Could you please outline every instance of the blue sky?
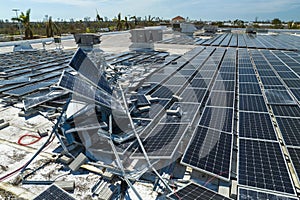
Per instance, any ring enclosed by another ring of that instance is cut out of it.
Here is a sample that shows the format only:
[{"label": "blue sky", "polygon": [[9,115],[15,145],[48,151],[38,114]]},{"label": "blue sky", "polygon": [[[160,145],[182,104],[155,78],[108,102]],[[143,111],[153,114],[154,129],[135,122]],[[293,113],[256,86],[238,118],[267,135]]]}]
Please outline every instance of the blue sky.
[{"label": "blue sky", "polygon": [[286,21],[292,20],[296,21],[300,21],[300,0],[240,0],[238,1],[228,0],[149,0],[145,1],[139,0],[25,0],[0,0],[0,19],[10,19],[16,15],[12,10],[14,7],[24,11],[31,7],[31,15],[32,21],[42,21],[46,14],[53,17],[56,21],[58,18],[68,20],[71,18],[80,19],[87,17],[95,18],[97,9],[100,15],[112,18],[121,12],[123,16],[134,15],[143,17],[147,15],[157,16],[165,19],[169,19],[178,15],[192,19],[211,20],[230,20],[239,19],[253,21],[256,17],[260,20],[271,20],[277,17]]}]

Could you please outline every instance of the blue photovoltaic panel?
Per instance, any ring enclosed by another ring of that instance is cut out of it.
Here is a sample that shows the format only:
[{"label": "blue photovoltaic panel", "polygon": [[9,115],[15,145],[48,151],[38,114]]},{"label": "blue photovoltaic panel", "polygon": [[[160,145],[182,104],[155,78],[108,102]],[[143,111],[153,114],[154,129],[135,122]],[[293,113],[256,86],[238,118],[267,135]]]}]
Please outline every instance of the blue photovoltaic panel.
[{"label": "blue photovoltaic panel", "polygon": [[291,159],[297,174],[298,178],[300,178],[300,148],[288,147],[288,151],[290,155]]},{"label": "blue photovoltaic panel", "polygon": [[214,84],[212,90],[221,91],[235,91],[235,81],[222,81],[217,80]]},{"label": "blue photovoltaic panel", "polygon": [[11,90],[4,92],[3,94],[14,96],[22,96],[33,92],[36,91],[41,88],[50,86],[56,82],[57,82],[58,78],[57,79],[53,79],[49,80],[46,82],[41,82],[34,84],[28,85]]},{"label": "blue photovoltaic panel", "polygon": [[201,103],[207,91],[207,89],[203,89],[195,88],[188,87],[188,88],[184,90],[182,94],[179,96],[182,98],[181,102],[190,102]]},{"label": "blue photovoltaic panel", "polygon": [[293,194],[295,193],[283,155],[280,146],[278,142],[263,141],[244,139],[239,138],[239,153],[238,184],[258,188],[279,192]]},{"label": "blue photovoltaic panel", "polygon": [[152,97],[165,98],[172,98],[173,94],[174,96],[180,88],[180,86],[161,86],[161,87],[154,91],[151,95]]},{"label": "blue photovoltaic panel", "polygon": [[192,183],[188,185],[182,188],[181,188],[175,192],[174,192],[167,196],[169,198],[167,199],[176,200],[230,200],[230,199],[219,194],[204,187],[194,183]]},{"label": "blue photovoltaic panel", "polygon": [[290,118],[276,117],[277,122],[281,133],[283,137],[286,144],[286,145],[299,146],[300,146],[300,119],[298,118]]},{"label": "blue photovoltaic panel", "polygon": [[253,83],[239,83],[239,93],[242,94],[257,94],[261,95],[262,94],[259,84]]},{"label": "blue photovoltaic panel", "polygon": [[[180,142],[184,136],[187,130],[189,124],[187,123],[160,123],[152,130],[151,131],[146,138],[141,138],[143,142],[144,148],[146,150],[147,154],[149,157],[170,158],[172,157],[177,149]],[[132,158],[140,155],[143,157],[141,149],[139,149],[133,154]]]},{"label": "blue photovoltaic panel", "polygon": [[205,171],[228,180],[230,175],[230,170],[232,146],[232,134],[225,133],[221,131],[218,131],[199,126],[198,126],[194,133],[192,138],[181,161],[184,164],[196,169]]},{"label": "blue photovoltaic panel", "polygon": [[199,125],[223,131],[230,133],[232,132],[233,120],[233,109],[231,108],[211,107],[205,107],[204,111],[201,116],[201,121],[200,119]]},{"label": "blue photovoltaic panel", "polygon": [[268,112],[263,96],[259,95],[239,95],[239,110],[250,111],[267,112]]},{"label": "blue photovoltaic panel", "polygon": [[278,194],[273,193],[269,193],[262,191],[245,188],[239,188],[238,197],[239,197],[238,200],[298,200],[298,198],[294,197],[286,196]]},{"label": "blue photovoltaic panel", "polygon": [[239,78],[239,82],[243,83],[241,82],[248,83],[246,82],[251,83],[258,83],[258,81],[255,75],[240,75]]},{"label": "blue photovoltaic panel", "polygon": [[89,80],[93,83],[100,87],[102,89],[110,94],[112,94],[112,91],[106,79],[100,71],[90,59],[84,51],[80,48],[79,48],[73,57],[69,65],[79,73]]},{"label": "blue photovoltaic panel", "polygon": [[299,117],[300,119],[300,107],[297,105],[273,105],[272,106],[271,105],[273,112],[275,116],[282,116]]},{"label": "blue photovoltaic panel", "polygon": [[191,82],[190,85],[191,87],[196,88],[208,88],[208,86],[211,80],[207,79],[194,78]]},{"label": "blue photovoltaic panel", "polygon": [[275,131],[273,127],[271,119],[268,113],[261,113],[243,112],[239,112],[239,137],[253,138],[262,139],[272,140],[277,141],[277,139]]},{"label": "blue photovoltaic panel", "polygon": [[217,107],[233,107],[234,103],[234,92],[228,92],[216,91],[212,91],[210,94],[207,104],[207,105]]},{"label": "blue photovoltaic panel", "polygon": [[63,190],[55,185],[51,185],[49,188],[44,191],[38,196],[33,199],[36,200],[67,200],[75,200],[75,198],[74,198],[67,193]]},{"label": "blue photovoltaic panel", "polygon": [[73,75],[67,72],[64,72],[59,81],[58,86],[59,86],[72,92],[79,95],[84,98],[98,103],[110,109],[112,108],[112,103],[111,105],[112,98],[113,97],[108,94],[107,94],[79,78],[79,77]]},{"label": "blue photovoltaic panel", "polygon": [[292,104],[296,104],[292,98],[286,90],[266,89],[268,90],[265,90],[265,93],[269,104],[278,104],[285,105]]}]

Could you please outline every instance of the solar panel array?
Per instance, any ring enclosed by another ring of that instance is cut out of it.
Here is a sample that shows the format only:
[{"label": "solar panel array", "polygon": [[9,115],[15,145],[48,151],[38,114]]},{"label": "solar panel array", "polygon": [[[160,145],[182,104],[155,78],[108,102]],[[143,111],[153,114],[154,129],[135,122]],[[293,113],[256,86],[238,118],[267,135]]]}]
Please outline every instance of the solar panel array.
[{"label": "solar panel array", "polygon": [[175,200],[182,200],[180,199],[189,200],[229,200],[229,198],[227,198],[215,192],[197,184],[193,183],[192,183],[176,191],[169,195],[168,194],[168,199]]},{"label": "solar panel array", "polygon": [[197,42],[196,44],[207,46],[233,47],[246,48],[262,49],[285,50],[295,50],[300,49],[300,44],[296,42],[298,38],[296,38],[297,36],[285,34],[273,35],[266,35],[258,34],[254,36],[254,35],[231,33],[226,33],[224,34],[218,35],[212,38],[202,42]]}]

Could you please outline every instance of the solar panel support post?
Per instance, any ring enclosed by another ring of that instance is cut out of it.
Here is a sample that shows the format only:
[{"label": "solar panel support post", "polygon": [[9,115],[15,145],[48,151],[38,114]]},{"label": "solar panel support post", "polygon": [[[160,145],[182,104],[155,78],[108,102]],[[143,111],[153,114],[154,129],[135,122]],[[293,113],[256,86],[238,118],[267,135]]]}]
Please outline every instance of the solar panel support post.
[{"label": "solar panel support post", "polygon": [[131,126],[136,137],[140,147],[141,147],[143,154],[149,166],[162,182],[170,192],[174,191],[172,189],[165,181],[153,166],[150,161],[145,149],[139,136],[135,129],[134,124],[130,115],[126,100],[125,95],[122,88],[120,84],[119,83],[119,87],[122,95],[123,103],[124,101],[125,110],[129,119],[130,123]]},{"label": "solar panel support post", "polygon": [[[66,103],[62,110],[60,115],[49,136],[47,140],[37,151],[34,155],[24,166],[20,172],[22,174],[30,164],[40,153],[49,143],[54,133],[57,137],[58,136],[59,141],[60,141],[63,148],[66,148],[64,144],[56,131],[59,125],[63,118],[63,116],[68,107],[69,104],[71,100],[71,98],[69,98]],[[68,152],[67,150],[66,152]]]},{"label": "solar panel support post", "polygon": [[117,164],[120,169],[121,169],[123,177],[124,177],[124,179],[129,186],[134,192],[138,198],[138,199],[142,199],[141,197],[135,188],[128,179],[122,163],[117,151],[116,150],[114,143],[113,145],[112,136],[112,115],[109,115],[109,136],[110,134],[109,142],[112,148],[114,155],[115,155]]}]

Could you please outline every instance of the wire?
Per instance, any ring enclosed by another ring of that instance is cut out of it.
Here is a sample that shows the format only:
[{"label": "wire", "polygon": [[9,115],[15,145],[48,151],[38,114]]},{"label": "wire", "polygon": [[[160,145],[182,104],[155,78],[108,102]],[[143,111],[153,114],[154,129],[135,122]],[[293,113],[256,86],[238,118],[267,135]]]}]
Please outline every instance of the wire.
[{"label": "wire", "polygon": [[[26,134],[22,136],[21,136],[18,141],[17,143],[22,146],[29,146],[36,143],[41,140],[42,137],[31,134]],[[32,141],[28,143],[26,143],[22,142],[22,140],[25,138],[29,138],[27,137],[34,138],[36,139]]]},{"label": "wire", "polygon": [[[215,176],[211,178],[206,181],[204,185],[205,186],[216,178]],[[225,173],[229,173],[227,172],[221,172],[218,174],[219,176]]]}]

